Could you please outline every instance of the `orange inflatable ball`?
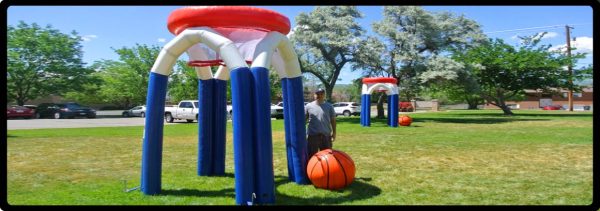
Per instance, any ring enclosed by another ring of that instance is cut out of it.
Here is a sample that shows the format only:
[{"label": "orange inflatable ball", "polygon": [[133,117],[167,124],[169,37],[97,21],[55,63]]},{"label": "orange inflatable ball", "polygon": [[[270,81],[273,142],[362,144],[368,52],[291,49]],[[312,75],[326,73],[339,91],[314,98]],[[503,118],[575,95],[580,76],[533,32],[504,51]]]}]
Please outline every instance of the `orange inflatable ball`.
[{"label": "orange inflatable ball", "polygon": [[310,159],[307,165],[307,174],[312,184],[318,188],[333,190],[344,188],[352,183],[355,175],[355,166],[353,161],[349,155],[339,150],[325,149],[314,154]]},{"label": "orange inflatable ball", "polygon": [[398,121],[399,125],[404,126],[410,126],[412,122],[412,118],[406,115],[401,115],[400,117],[399,115]]}]

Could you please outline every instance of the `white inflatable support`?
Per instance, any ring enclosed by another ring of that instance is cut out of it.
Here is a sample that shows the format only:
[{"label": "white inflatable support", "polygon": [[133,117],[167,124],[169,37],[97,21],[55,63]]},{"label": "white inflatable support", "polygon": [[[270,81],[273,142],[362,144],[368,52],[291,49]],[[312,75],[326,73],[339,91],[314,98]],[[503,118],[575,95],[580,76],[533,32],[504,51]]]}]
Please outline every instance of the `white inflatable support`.
[{"label": "white inflatable support", "polygon": [[217,32],[207,27],[196,27],[187,29],[178,35],[172,40],[164,46],[152,68],[151,71],[162,75],[170,75],[173,66],[180,55],[189,48],[195,44],[201,42],[205,44],[210,48],[221,55],[222,58],[229,68],[230,69],[234,69],[240,67],[248,67],[244,60],[238,51],[234,43]]},{"label": "white inflatable support", "polygon": [[217,70],[215,79],[219,79],[221,80],[228,81],[230,78],[230,73],[229,68],[226,67],[221,65]]},{"label": "white inflatable support", "polygon": [[287,78],[287,74],[285,70],[285,63],[281,57],[278,51],[276,50],[273,54],[271,64],[277,72],[279,76],[279,79]]},{"label": "white inflatable support", "polygon": [[396,85],[395,84],[387,83],[377,83],[375,84],[370,86],[370,88],[366,89],[366,91],[365,93],[364,84],[363,85],[363,90],[362,94],[370,94],[377,89],[381,87],[385,88],[386,90],[386,95],[396,95],[398,94],[398,90]]},{"label": "white inflatable support", "polygon": [[196,66],[195,68],[197,75],[198,79],[205,80],[211,79],[213,78],[211,70],[211,68],[207,66],[206,67],[202,67]]},{"label": "white inflatable support", "polygon": [[[300,66],[295,51],[293,50],[291,42],[287,38],[286,36],[276,31],[272,31],[267,34],[256,46],[255,51],[252,67],[264,67],[268,69],[272,61],[270,60],[274,60],[276,65],[274,65],[280,76],[280,78],[293,78],[301,76]],[[273,53],[276,46],[283,62],[283,70],[281,70],[280,61],[276,61],[273,57],[274,53]]]},{"label": "white inflatable support", "polygon": [[[205,67],[196,66],[195,68],[197,75],[198,79],[205,80],[211,79],[213,78],[211,68],[207,66]],[[206,54],[205,54],[203,50],[196,48],[201,48],[197,46],[199,45],[191,45],[193,46],[188,49],[187,50],[189,56],[190,52],[190,51],[194,51],[198,58],[202,60],[207,60],[208,58]]]}]

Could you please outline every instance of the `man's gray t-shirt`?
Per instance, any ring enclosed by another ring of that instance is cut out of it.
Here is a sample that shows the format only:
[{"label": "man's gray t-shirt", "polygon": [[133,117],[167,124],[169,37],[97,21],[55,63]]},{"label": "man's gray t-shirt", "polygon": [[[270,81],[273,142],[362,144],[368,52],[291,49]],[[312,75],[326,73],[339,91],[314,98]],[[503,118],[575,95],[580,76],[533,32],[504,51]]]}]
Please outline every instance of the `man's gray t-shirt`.
[{"label": "man's gray t-shirt", "polygon": [[335,111],[332,105],[326,102],[322,104],[318,105],[316,100],[308,104],[305,107],[305,112],[308,116],[308,123],[307,134],[310,135],[324,134],[325,135],[331,135],[332,130],[331,125],[331,117],[335,118]]}]

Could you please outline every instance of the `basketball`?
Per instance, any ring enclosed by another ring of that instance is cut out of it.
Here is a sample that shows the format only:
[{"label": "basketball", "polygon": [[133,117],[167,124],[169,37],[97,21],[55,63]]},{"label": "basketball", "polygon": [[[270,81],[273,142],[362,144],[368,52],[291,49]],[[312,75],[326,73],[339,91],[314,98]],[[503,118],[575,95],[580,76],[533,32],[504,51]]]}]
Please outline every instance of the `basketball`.
[{"label": "basketball", "polygon": [[402,126],[410,126],[412,122],[412,118],[406,115],[400,115],[398,119],[398,123]]},{"label": "basketball", "polygon": [[349,155],[339,150],[325,149],[314,154],[310,159],[307,165],[307,174],[312,184],[318,188],[333,190],[344,188],[352,183],[355,175],[355,166],[353,161]]}]

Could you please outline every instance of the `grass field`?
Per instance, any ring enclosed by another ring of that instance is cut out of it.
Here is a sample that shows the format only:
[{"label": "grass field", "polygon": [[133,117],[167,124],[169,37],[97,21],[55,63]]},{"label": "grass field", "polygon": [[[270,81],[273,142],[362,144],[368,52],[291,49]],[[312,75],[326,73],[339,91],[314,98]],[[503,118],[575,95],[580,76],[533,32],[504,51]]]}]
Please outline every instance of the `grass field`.
[{"label": "grass field", "polygon": [[[592,174],[593,114],[589,112],[543,111],[514,111],[516,116],[506,117],[498,110],[466,111],[466,110],[447,111],[410,114],[414,121],[410,127],[391,128],[385,125],[386,119],[372,119],[372,127],[360,127],[360,117],[338,117],[338,136],[332,147],[350,154],[357,168],[355,182],[341,191],[318,190],[311,185],[298,185],[287,180],[287,174],[283,120],[272,121],[273,132],[274,168],[276,192],[276,204],[281,205],[588,205],[592,203]],[[162,194],[154,196],[145,196],[138,190],[128,192],[124,191],[140,185],[142,126],[129,127],[20,130],[9,130],[7,134],[7,200],[10,205],[235,205],[235,199],[231,122],[228,122],[227,134],[226,175],[219,177],[197,176],[197,123],[187,123],[165,126],[162,167]]]}]

